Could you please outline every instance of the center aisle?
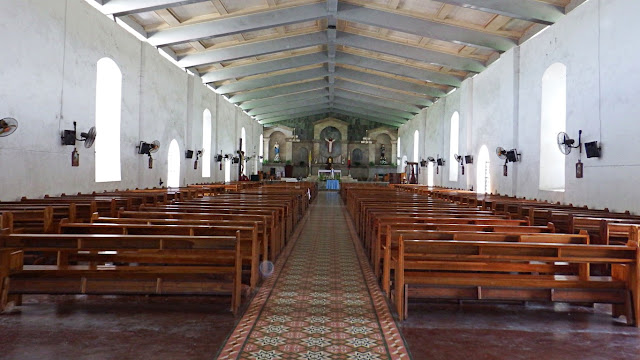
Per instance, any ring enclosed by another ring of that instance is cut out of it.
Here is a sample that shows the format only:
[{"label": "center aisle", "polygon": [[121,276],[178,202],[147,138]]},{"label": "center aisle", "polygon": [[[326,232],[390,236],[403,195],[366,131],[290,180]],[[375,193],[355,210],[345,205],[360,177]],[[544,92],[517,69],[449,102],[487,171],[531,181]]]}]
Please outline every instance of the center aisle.
[{"label": "center aisle", "polygon": [[309,211],[301,232],[288,246],[276,265],[276,272],[265,281],[220,353],[219,359],[375,359],[410,359],[405,344],[391,315],[384,297],[378,287],[358,242],[353,240],[355,236],[338,193],[332,192],[321,192]]}]

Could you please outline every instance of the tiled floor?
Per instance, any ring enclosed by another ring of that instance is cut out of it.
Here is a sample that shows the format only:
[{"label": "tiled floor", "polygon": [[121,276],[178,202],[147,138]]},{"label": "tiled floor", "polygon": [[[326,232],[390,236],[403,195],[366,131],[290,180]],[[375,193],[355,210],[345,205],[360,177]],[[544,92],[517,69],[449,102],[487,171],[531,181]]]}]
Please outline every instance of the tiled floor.
[{"label": "tiled floor", "polygon": [[[221,354],[220,359],[404,359],[408,357],[402,340],[370,272],[363,271],[344,213],[339,196],[336,192],[321,192],[317,202],[311,208],[306,222],[291,251],[272,278],[267,281],[243,318]],[[370,285],[374,291],[370,293]]]}]

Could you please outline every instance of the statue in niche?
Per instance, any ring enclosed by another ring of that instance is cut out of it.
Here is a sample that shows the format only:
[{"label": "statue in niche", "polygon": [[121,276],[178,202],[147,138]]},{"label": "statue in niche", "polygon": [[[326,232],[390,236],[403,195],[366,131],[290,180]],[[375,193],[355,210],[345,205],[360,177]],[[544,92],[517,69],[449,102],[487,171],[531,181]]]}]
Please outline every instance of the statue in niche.
[{"label": "statue in niche", "polygon": [[333,143],[336,140],[332,138],[325,138],[326,143],[327,141],[328,151],[330,155],[332,153]]},{"label": "statue in niche", "polygon": [[275,145],[274,146],[274,151],[275,155],[274,158],[274,162],[280,162],[280,147],[278,142],[276,141]]},{"label": "statue in niche", "polygon": [[388,164],[387,160],[385,156],[385,145],[383,144],[381,144],[380,150],[381,154],[379,163],[382,165],[386,165]]}]

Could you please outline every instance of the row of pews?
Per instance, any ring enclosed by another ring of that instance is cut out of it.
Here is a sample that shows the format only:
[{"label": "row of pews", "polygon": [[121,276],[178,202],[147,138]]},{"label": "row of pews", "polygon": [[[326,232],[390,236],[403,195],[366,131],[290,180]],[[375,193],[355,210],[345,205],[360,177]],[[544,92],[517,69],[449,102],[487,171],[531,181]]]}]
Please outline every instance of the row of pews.
[{"label": "row of pews", "polygon": [[161,295],[230,295],[230,309],[236,315],[243,297],[255,291],[261,280],[260,270],[270,267],[280,254],[294,230],[306,212],[309,204],[317,194],[317,185],[310,183],[281,184],[260,186],[244,182],[222,188],[217,184],[192,185],[184,188],[132,190],[87,194],[67,195],[0,203],[0,312],[12,303],[19,305],[24,294]]},{"label": "row of pews", "polygon": [[624,315],[628,324],[640,324],[640,252],[638,246],[640,218],[631,214],[589,209],[495,195],[478,195],[472,192],[408,185],[386,187],[346,183],[341,190],[341,195],[354,222],[363,246],[382,288],[394,305],[401,320],[408,318],[409,300],[424,299],[436,301],[465,300],[564,302],[583,304],[604,303],[613,305],[613,317]]}]

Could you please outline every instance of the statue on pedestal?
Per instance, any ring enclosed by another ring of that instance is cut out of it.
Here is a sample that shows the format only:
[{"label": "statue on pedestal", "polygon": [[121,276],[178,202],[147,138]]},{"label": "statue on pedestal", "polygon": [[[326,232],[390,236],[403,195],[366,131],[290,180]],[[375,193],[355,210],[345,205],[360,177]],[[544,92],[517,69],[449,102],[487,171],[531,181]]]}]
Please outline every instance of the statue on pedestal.
[{"label": "statue on pedestal", "polygon": [[280,147],[278,142],[276,141],[275,145],[274,146],[274,151],[275,155],[274,158],[274,162],[280,162]]},{"label": "statue on pedestal", "polygon": [[381,149],[380,147],[381,154],[379,163],[382,165],[386,165],[388,164],[387,160],[385,156],[385,145],[383,144],[381,144]]}]

